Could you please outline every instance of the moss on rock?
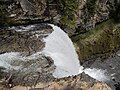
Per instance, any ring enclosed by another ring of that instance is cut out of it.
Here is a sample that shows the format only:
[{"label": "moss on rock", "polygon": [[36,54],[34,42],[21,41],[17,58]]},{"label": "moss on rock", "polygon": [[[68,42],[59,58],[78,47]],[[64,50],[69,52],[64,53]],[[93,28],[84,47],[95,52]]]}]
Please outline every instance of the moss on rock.
[{"label": "moss on rock", "polygon": [[107,56],[111,55],[120,45],[120,23],[117,23],[112,20],[108,20],[110,21],[107,21],[95,27],[97,28],[94,29],[89,32],[82,34],[79,35],[72,38],[75,43],[75,46],[76,44],[78,54],[81,61],[83,62],[85,62],[81,60],[89,59],[93,56],[102,56],[100,55],[105,56],[103,55]]},{"label": "moss on rock", "polygon": [[73,28],[77,27],[76,19],[75,15],[78,9],[79,5],[79,0],[63,0],[65,1],[61,1],[59,5],[61,11],[61,15],[62,15],[60,22],[61,20],[61,23],[71,28]]}]

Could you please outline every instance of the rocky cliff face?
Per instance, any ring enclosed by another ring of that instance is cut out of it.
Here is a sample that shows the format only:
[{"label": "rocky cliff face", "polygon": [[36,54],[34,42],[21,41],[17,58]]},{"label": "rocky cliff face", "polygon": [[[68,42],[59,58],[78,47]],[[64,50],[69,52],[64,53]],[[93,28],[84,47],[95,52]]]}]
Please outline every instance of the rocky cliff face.
[{"label": "rocky cliff face", "polygon": [[[1,14],[5,14],[7,12],[6,18],[10,17],[8,18],[10,19],[5,23],[13,25],[18,24],[32,23],[39,22],[49,22],[59,24],[63,28],[70,33],[70,32],[74,32],[76,30],[70,31],[70,29],[74,29],[77,28],[77,32],[84,32],[90,30],[96,26],[96,24],[98,24],[107,20],[117,14],[119,6],[119,0],[82,0],[72,1],[67,0],[63,1],[56,0],[40,0],[42,1],[34,0],[10,0],[12,1],[6,0],[8,1],[0,1],[2,5],[1,6]],[[5,18],[4,16],[3,18]],[[2,25],[2,22],[1,23]]]},{"label": "rocky cliff face", "polygon": [[98,25],[98,26],[89,32],[82,34],[73,36],[72,38],[74,43],[75,41],[75,46],[77,51],[79,55],[80,60],[84,62],[84,60],[91,58],[95,58],[95,55],[100,57],[103,58],[103,59],[108,57],[117,50],[119,49],[120,43],[118,39],[120,38],[120,36],[119,38],[120,34],[119,23],[115,23],[117,22],[113,20],[108,20],[110,21],[107,21]]},{"label": "rocky cliff face", "polygon": [[110,17],[111,11],[114,11],[115,10],[115,6],[113,5],[115,5],[115,1],[113,0],[89,0],[83,1],[85,0],[81,1],[83,0],[80,1],[85,2],[81,5],[79,6],[81,6],[79,10],[79,19],[76,19],[82,22],[79,22],[79,25],[80,29],[85,30],[89,30],[95,27],[96,24],[100,23],[109,19]]}]

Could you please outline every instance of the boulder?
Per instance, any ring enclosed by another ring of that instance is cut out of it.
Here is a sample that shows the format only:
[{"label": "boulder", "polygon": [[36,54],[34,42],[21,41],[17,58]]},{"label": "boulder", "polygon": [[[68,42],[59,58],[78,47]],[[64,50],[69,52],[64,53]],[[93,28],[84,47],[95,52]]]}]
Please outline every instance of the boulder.
[{"label": "boulder", "polygon": [[[59,79],[56,79],[48,83],[42,83],[40,82],[35,86],[32,85],[31,87],[25,86],[27,87],[23,86],[19,86],[21,85],[13,87],[9,90],[40,90],[44,89],[45,90],[112,90],[107,84],[96,81],[88,76],[84,74],[80,74],[82,75],[73,76]],[[10,89],[8,87],[8,90]],[[7,90],[6,88],[5,90]]]}]

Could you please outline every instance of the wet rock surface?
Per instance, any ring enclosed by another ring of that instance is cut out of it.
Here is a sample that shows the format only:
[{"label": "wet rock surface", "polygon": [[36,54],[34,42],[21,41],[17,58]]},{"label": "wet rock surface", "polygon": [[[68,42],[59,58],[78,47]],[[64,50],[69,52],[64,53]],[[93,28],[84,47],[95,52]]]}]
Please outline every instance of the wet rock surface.
[{"label": "wet rock surface", "polygon": [[1,78],[0,85],[1,85],[0,88],[4,90],[11,90],[9,89],[15,90],[32,90],[36,89],[53,90],[55,89],[60,90],[64,90],[68,89],[73,90],[80,90],[78,89],[87,90],[91,90],[95,88],[95,90],[99,88],[102,88],[99,90],[111,90],[111,88],[105,84],[97,81],[87,75],[83,73],[79,75],[76,76],[72,76],[64,78],[59,79],[55,79],[52,74],[54,72],[55,68],[55,66],[53,60],[52,61],[51,57],[47,57],[40,53],[38,54],[35,53],[43,50],[45,46],[45,42],[42,40],[45,38],[53,31],[51,27],[45,24],[36,24],[34,25],[30,25],[14,26],[7,28],[1,28],[0,37],[1,42],[0,53],[1,51],[0,58],[1,62],[3,62],[9,59],[9,63],[10,67],[6,68],[8,67],[2,65],[2,67],[0,67],[0,73],[1,71],[0,78]]},{"label": "wet rock surface", "polygon": [[54,62],[51,57],[48,57],[40,53],[38,54],[35,53],[42,51],[45,46],[45,42],[42,40],[45,38],[53,31],[51,27],[49,25],[45,24],[35,24],[35,25],[17,26],[15,28],[15,26],[7,28],[1,28],[0,31],[0,42],[1,40],[0,47],[0,65],[1,63],[0,72],[1,72],[0,75],[3,82],[1,83],[5,83],[7,85],[11,84],[14,85],[26,85],[30,86],[31,84],[35,84],[39,82],[39,81],[48,82],[53,79],[52,73],[54,72],[55,67]]},{"label": "wet rock surface", "polygon": [[[111,56],[111,53],[115,52],[116,48],[118,48],[120,44],[119,43],[120,30],[118,25],[117,29],[115,24],[109,24],[109,26],[115,26],[115,27],[109,27],[105,28],[105,33],[101,33],[103,28],[104,27],[100,26],[100,33],[96,33],[91,35],[89,40],[89,37],[82,41],[82,43],[77,42],[81,36],[79,36],[79,33],[84,33],[90,30],[98,25],[103,22],[111,18],[119,19],[119,14],[120,0],[93,0],[79,0],[77,8],[70,8],[75,5],[70,5],[70,6],[59,0],[56,1],[52,0],[50,2],[47,0],[0,0],[0,28],[0,43],[0,55],[5,55],[9,58],[9,54],[4,53],[19,52],[21,53],[14,54],[19,57],[17,62],[13,61],[9,63],[12,67],[16,67],[16,69],[11,69],[7,71],[5,67],[0,67],[0,78],[3,78],[1,84],[0,89],[5,90],[10,90],[4,87],[13,87],[12,90],[18,90],[18,88],[23,90],[27,88],[22,86],[34,86],[33,87],[39,83],[44,82],[50,82],[50,84],[43,83],[35,87],[37,89],[53,90],[53,88],[62,90],[71,89],[75,90],[79,89],[88,90],[109,90],[113,89],[119,90],[120,86],[120,78],[119,73],[120,64],[119,51]],[[66,78],[55,81],[51,74],[55,68],[54,63],[51,57],[46,57],[41,54],[32,59],[34,61],[29,61],[30,56],[41,50],[45,47],[45,43],[43,42],[43,38],[47,37],[52,31],[51,27],[47,25],[43,24],[27,25],[29,24],[38,23],[42,23],[44,22],[48,22],[57,24],[63,28],[70,35],[78,35],[77,41],[74,43],[78,43],[79,47],[77,47],[78,51],[83,54],[79,57],[88,57],[87,54],[90,55],[104,57],[106,53],[110,52],[106,59],[102,58],[94,58],[90,61],[88,60],[82,61],[85,67],[96,68],[102,69],[107,71],[108,78],[109,76],[111,81],[106,82],[109,86],[103,83],[98,82],[83,74],[83,77],[79,76]],[[25,61],[20,58],[25,56]],[[18,70],[18,66],[22,66],[22,68]],[[34,70],[30,69],[34,66]],[[82,46],[81,51],[79,48]],[[37,71],[38,67],[40,72]],[[4,25],[7,28],[3,28]],[[31,72],[31,70],[34,71],[35,72]],[[20,84],[21,86],[16,86]],[[60,5],[63,4],[63,7]],[[106,23],[104,26],[107,26]],[[69,12],[69,8],[71,9]],[[87,78],[87,80],[84,79]],[[84,34],[83,37],[84,39]]]},{"label": "wet rock surface", "polygon": [[108,78],[109,76],[109,81],[105,82],[114,89],[117,90],[119,90],[119,87],[118,87],[120,84],[119,85],[120,81],[120,69],[119,71],[120,67],[120,55],[119,57],[120,50],[117,51],[117,52],[113,54],[108,58],[107,59],[99,58],[95,59],[95,61],[91,63],[90,61],[84,63],[83,65],[87,68],[95,68],[105,70],[106,71],[105,75],[106,74]]},{"label": "wet rock surface", "polygon": [[[99,69],[104,70],[107,72],[105,73],[109,79],[106,83],[114,90],[114,89],[119,90],[120,80],[119,74],[120,74],[119,70],[120,66],[119,63],[120,65],[119,51],[120,53],[119,46],[120,48],[119,38],[120,34],[119,36],[120,31],[119,27],[119,23],[115,23],[113,22],[115,21],[109,23],[109,21],[107,22],[105,22],[95,27],[97,28],[93,29],[93,32],[91,32],[84,34],[80,34],[79,36],[75,36],[78,38],[73,37],[73,40],[75,43],[76,50],[78,53],[80,60],[85,68],[90,68],[94,69],[95,68]],[[114,23],[113,26],[112,23]],[[95,33],[94,31],[95,29]]]},{"label": "wet rock surface", "polygon": [[14,27],[14,26],[7,28],[8,29],[2,28],[0,30],[0,42],[1,40],[0,47],[0,53],[11,52],[26,52],[30,54],[32,54],[38,51],[42,50],[45,45],[43,41],[43,38],[47,37],[52,31],[52,28],[50,26],[46,25],[43,25],[37,24],[35,25],[30,25],[22,26],[18,26]]},{"label": "wet rock surface", "polygon": [[[83,74],[75,76],[68,77],[59,79],[55,79],[52,81],[48,83],[44,83],[40,82],[35,86],[30,87],[28,86],[24,87],[26,86],[16,86],[10,89],[13,90],[43,90],[41,89],[46,90],[112,90],[107,84],[103,83],[101,83],[91,78],[83,73]],[[6,88],[6,90],[8,89],[9,90],[9,88]]]}]

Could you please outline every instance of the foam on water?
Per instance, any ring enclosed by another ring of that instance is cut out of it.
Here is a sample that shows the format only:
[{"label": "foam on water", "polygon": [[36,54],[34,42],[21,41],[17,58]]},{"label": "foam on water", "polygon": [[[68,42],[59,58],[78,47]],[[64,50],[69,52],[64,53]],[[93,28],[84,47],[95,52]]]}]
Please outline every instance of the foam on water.
[{"label": "foam on water", "polygon": [[28,31],[36,26],[34,25],[27,25],[29,26],[25,26],[15,27],[13,26],[8,29],[13,29],[17,31],[18,32],[24,32]]},{"label": "foam on water", "polygon": [[105,82],[103,81],[108,81],[109,79],[107,75],[105,75],[106,71],[107,70],[103,70],[94,68],[90,69],[92,68],[87,68],[84,70],[85,74],[87,74],[91,77],[99,81]]},{"label": "foam on water", "polygon": [[18,67],[14,67],[11,65],[10,64],[12,61],[22,59],[22,58],[19,54],[18,52],[12,52],[8,53],[0,54],[0,65],[1,67],[5,67],[6,69],[10,69],[15,68],[13,69],[18,69]]}]

